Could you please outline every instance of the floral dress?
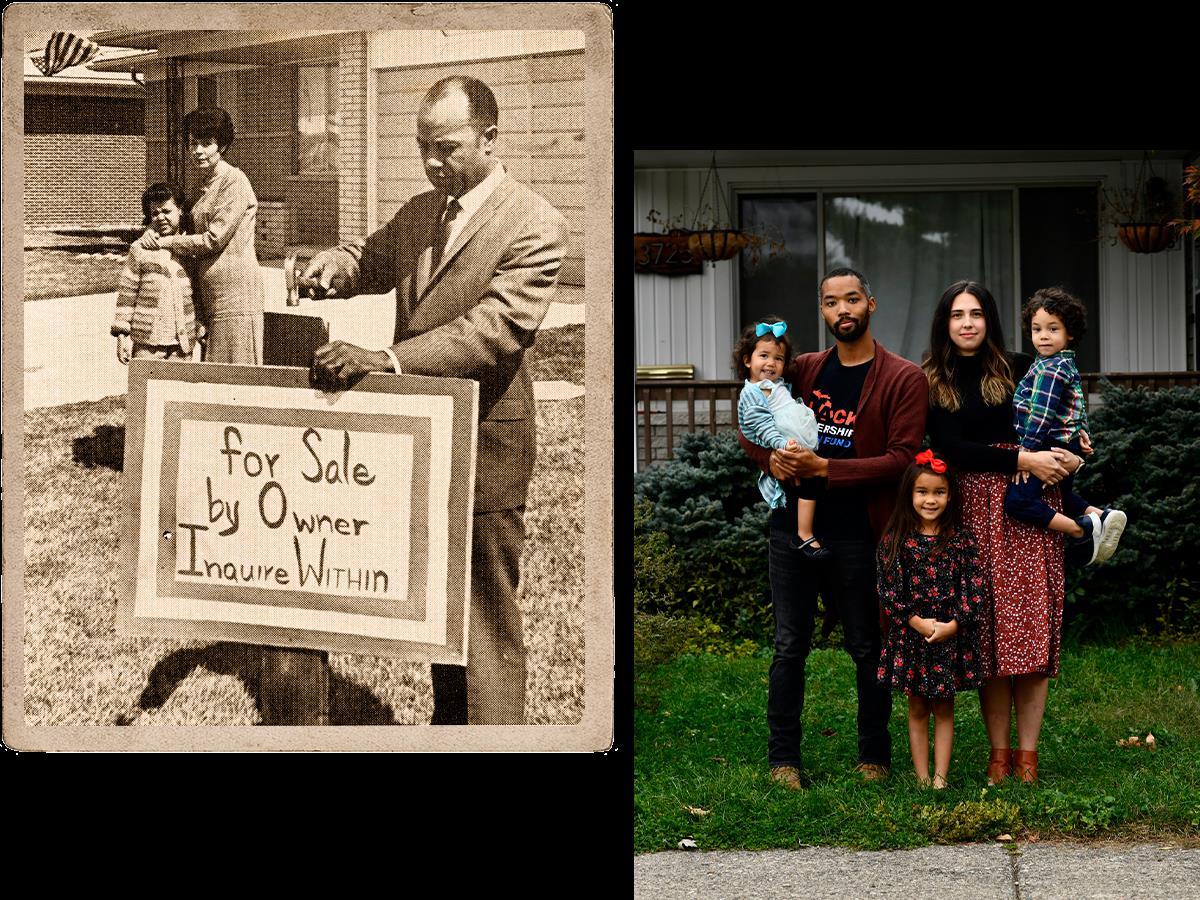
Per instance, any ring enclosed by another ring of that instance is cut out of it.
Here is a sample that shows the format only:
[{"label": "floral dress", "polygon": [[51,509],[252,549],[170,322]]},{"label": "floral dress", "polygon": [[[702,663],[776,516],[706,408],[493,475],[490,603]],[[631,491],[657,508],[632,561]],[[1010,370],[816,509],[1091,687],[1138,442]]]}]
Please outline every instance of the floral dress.
[{"label": "floral dress", "polygon": [[[877,556],[878,589],[882,608],[892,626],[881,655],[877,676],[879,683],[901,693],[935,699],[953,696],[955,692],[980,686],[983,680],[979,664],[979,636],[976,622],[984,600],[984,582],[977,560],[975,542],[969,530],[960,529],[943,551],[933,552],[938,536],[911,534],[903,541],[891,566],[885,566],[885,542],[881,542]],[[945,641],[931,645],[907,623],[913,614],[946,622],[957,618],[959,632]]]}]

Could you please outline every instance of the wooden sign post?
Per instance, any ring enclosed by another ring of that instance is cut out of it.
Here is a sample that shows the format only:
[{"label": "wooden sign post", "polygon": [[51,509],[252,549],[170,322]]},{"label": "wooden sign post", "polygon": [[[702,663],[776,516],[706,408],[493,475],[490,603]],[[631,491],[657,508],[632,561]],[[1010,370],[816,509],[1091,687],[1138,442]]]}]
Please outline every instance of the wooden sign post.
[{"label": "wooden sign post", "polygon": [[[308,370],[134,360],[131,364],[124,467],[128,481],[121,552],[123,589],[118,600],[118,628],[121,633],[237,641],[269,647],[384,655],[420,661],[465,665],[469,614],[470,557],[478,388],[474,381],[387,375],[370,375],[348,391],[328,394],[308,386]],[[267,654],[263,666],[264,721],[328,722],[328,673],[320,654]],[[291,685],[273,694],[275,683]]]},{"label": "wooden sign post", "polygon": [[[259,703],[263,725],[329,725],[329,672],[328,655],[325,651],[302,650],[274,647],[262,647],[260,657]],[[286,312],[265,312],[264,317],[264,365],[310,368],[315,349],[329,341],[329,325],[322,317]],[[288,290],[288,306],[298,305],[298,294],[294,289],[295,257],[291,255],[285,263],[285,280]]]}]

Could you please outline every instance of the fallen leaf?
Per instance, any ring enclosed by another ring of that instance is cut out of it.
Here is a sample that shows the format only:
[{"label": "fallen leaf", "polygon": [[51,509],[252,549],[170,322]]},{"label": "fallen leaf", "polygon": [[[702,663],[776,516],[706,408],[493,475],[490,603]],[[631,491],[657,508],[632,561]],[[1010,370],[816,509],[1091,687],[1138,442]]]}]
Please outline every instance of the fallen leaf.
[{"label": "fallen leaf", "polygon": [[699,847],[693,839],[688,838],[680,841],[677,846],[679,850],[695,850]]},{"label": "fallen leaf", "polygon": [[1146,745],[1150,751],[1155,751],[1157,747],[1157,741],[1152,733],[1148,733],[1145,741]]},{"label": "fallen leaf", "polygon": [[998,836],[996,840],[1000,842],[1012,842],[1013,840],[1012,835],[1006,833]]},{"label": "fallen leaf", "polygon": [[720,763],[724,764],[728,761],[725,758],[721,757],[712,757],[711,759]]},{"label": "fallen leaf", "polygon": [[710,811],[702,808],[690,806],[685,806],[688,812],[696,816],[703,816],[708,815]]},{"label": "fallen leaf", "polygon": [[838,733],[833,729],[825,729],[820,732],[821,735],[826,736],[832,736]]}]

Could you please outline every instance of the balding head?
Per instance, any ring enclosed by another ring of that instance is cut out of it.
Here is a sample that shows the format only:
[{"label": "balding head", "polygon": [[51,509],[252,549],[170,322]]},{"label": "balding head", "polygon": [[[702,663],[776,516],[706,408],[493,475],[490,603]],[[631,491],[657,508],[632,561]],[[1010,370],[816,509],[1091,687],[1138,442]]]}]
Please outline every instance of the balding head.
[{"label": "balding head", "polygon": [[497,130],[497,109],[493,93],[479,80],[463,76],[451,76],[438,82],[429,89],[422,101],[417,115],[417,141],[427,177],[435,189],[453,197],[459,197],[481,182],[494,168],[497,162],[492,156]]},{"label": "balding head", "polygon": [[421,111],[427,110],[439,101],[457,94],[465,98],[465,117],[481,134],[489,128],[498,127],[498,108],[494,95],[488,86],[477,79],[467,76],[456,75],[444,78],[435,83],[426,93],[421,103]]}]

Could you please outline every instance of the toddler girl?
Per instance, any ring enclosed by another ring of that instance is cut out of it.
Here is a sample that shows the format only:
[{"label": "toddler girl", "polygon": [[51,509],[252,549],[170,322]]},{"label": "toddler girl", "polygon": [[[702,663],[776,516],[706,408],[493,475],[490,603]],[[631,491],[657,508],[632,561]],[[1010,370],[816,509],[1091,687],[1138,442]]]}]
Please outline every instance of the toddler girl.
[{"label": "toddler girl", "polygon": [[978,659],[978,634],[973,625],[983,599],[983,579],[976,561],[976,550],[970,531],[961,526],[957,493],[944,462],[927,449],[918,455],[902,476],[897,502],[877,551],[878,592],[882,606],[892,624],[877,673],[878,682],[908,696],[908,726],[911,754],[918,781],[929,784],[928,728],[931,712],[935,721],[933,788],[945,788],[952,750],[954,693],[983,684]]},{"label": "toddler girl", "polygon": [[[149,250],[142,246],[140,240],[132,245],[119,279],[116,316],[110,332],[117,338],[117,357],[125,365],[131,358],[190,359],[197,334],[190,279],[186,270],[170,251],[163,249]],[[155,182],[142,195],[144,222],[150,232],[160,236],[174,235],[180,231],[183,201],[181,192],[175,186]]]},{"label": "toddler girl", "polygon": [[[805,447],[810,450],[816,450],[818,437],[815,415],[807,405],[794,399],[783,376],[792,354],[789,340],[786,336],[787,323],[777,317],[770,316],[744,330],[734,350],[734,367],[745,382],[738,401],[738,422],[742,434],[752,442],[770,449]],[[801,483],[801,496],[797,502],[797,536],[791,544],[810,558],[821,559],[829,556],[829,551],[821,547],[813,533],[815,506],[813,479]],[[783,486],[774,478],[764,473],[757,479],[760,492],[772,510],[787,504]]]}]

